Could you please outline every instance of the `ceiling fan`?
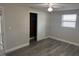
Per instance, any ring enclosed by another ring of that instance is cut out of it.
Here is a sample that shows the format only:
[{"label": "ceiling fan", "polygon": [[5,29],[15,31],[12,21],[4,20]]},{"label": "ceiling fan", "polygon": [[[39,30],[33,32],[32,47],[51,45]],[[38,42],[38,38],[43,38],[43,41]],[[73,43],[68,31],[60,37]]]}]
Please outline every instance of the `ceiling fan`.
[{"label": "ceiling fan", "polygon": [[63,6],[58,5],[60,4],[52,3],[48,3],[48,11],[51,12],[56,8],[59,8]]}]

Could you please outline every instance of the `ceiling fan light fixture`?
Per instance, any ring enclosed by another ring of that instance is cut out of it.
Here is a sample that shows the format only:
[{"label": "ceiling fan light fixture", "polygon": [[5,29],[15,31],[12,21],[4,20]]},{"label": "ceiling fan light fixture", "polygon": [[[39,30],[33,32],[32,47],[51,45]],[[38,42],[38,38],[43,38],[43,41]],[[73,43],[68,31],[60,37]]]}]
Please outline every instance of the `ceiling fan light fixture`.
[{"label": "ceiling fan light fixture", "polygon": [[50,6],[48,9],[49,12],[52,12],[53,10],[52,6],[51,8]]}]

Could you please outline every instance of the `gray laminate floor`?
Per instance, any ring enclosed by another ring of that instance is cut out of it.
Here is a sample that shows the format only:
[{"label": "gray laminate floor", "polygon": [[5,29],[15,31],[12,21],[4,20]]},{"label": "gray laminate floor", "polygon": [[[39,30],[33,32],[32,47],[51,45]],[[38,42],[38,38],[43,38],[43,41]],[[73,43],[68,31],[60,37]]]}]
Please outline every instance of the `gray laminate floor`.
[{"label": "gray laminate floor", "polygon": [[78,56],[79,54],[79,47],[77,46],[72,45],[64,42],[58,41],[57,40],[48,38],[49,39],[45,39],[40,41],[35,44],[22,48],[15,51],[7,54],[7,56]]}]

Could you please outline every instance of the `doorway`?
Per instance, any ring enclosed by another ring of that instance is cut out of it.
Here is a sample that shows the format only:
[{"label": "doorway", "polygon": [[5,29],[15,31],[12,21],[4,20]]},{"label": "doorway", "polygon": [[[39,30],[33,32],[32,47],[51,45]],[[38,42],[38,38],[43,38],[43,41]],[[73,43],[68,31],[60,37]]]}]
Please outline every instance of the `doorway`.
[{"label": "doorway", "polygon": [[30,44],[33,44],[37,42],[37,13],[30,13]]}]

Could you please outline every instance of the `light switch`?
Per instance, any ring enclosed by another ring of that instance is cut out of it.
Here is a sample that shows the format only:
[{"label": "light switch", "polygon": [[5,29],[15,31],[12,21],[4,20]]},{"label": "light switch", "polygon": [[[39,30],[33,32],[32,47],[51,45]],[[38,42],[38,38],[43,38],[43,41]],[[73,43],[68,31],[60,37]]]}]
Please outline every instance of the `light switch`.
[{"label": "light switch", "polygon": [[2,41],[0,41],[0,44],[2,44]]},{"label": "light switch", "polygon": [[3,50],[3,48],[4,47],[0,46],[0,49]]}]

